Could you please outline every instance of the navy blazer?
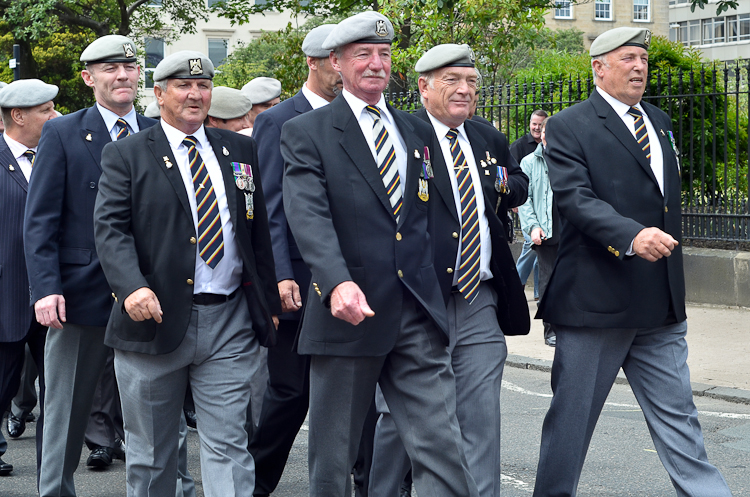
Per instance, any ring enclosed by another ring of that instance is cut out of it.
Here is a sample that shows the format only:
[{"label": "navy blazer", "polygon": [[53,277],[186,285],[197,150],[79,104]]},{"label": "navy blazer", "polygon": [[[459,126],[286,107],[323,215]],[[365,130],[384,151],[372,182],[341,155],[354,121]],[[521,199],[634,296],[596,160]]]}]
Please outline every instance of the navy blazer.
[{"label": "navy blazer", "polygon": [[14,342],[22,340],[28,334],[33,312],[29,302],[29,285],[24,256],[23,237],[23,222],[28,186],[27,181],[2,135],[0,133],[0,234],[0,303],[0,342]]},{"label": "navy blazer", "polygon": [[[253,135],[258,147],[259,167],[267,209],[276,270],[277,281],[292,279],[299,285],[302,302],[306,302],[311,276],[310,270],[305,264],[289,227],[284,210],[282,190],[283,184],[284,161],[280,149],[281,128],[285,122],[313,109],[301,90],[295,95],[257,116],[253,130]],[[303,310],[292,313],[280,314],[279,319],[300,320]]]},{"label": "navy blazer", "polygon": [[[485,215],[489,224],[492,249],[490,267],[493,277],[488,283],[493,287],[498,297],[497,313],[498,323],[505,335],[524,335],[530,332],[530,319],[527,300],[509,246],[503,221],[507,209],[523,204],[527,198],[528,188],[528,179],[510,153],[506,137],[496,129],[480,122],[466,121],[464,125],[479,172],[485,207]],[[450,297],[461,229],[461,221],[457,212],[450,178],[443,154],[439,147],[432,158],[434,174],[435,194],[440,200],[431,204],[435,214],[434,228],[431,234],[435,248],[435,265],[445,301]],[[496,165],[507,167],[509,178],[510,194],[502,195],[495,190]],[[480,167],[480,161],[485,161],[488,153],[497,160],[497,164]],[[433,126],[424,107],[415,114]]]},{"label": "navy blazer", "polygon": [[[106,330],[105,344],[116,349],[155,355],[169,353],[182,343],[190,321],[193,302],[197,235],[187,192],[171,148],[161,124],[107,146],[103,150],[101,186],[94,214],[96,244],[105,274],[117,298]],[[206,133],[222,172],[229,211],[235,233],[235,241],[243,266],[241,287],[248,305],[253,329],[262,345],[275,344],[275,331],[272,318],[281,311],[262,186],[257,183],[253,194],[254,217],[246,218],[245,195],[235,184],[232,161],[252,165],[253,176],[257,178],[257,155],[253,139],[231,131],[207,128]],[[151,319],[139,322],[133,321],[123,307],[125,298],[141,287],[150,287],[159,299],[164,318],[160,324]]]},{"label": "navy blazer", "polygon": [[538,316],[554,324],[581,327],[610,328],[646,328],[662,326],[670,320],[685,321],[685,292],[681,244],[669,256],[652,263],[638,256],[625,256],[636,234],[646,227],[657,227],[681,242],[681,183],[677,158],[668,136],[672,126],[669,117],[653,105],[640,102],[656,131],[656,136],[648,136],[651,143],[659,141],[663,153],[664,195],[660,190],[648,160],[624,122],[597,91],[593,91],[589,99],[557,114],[548,121],[546,135],[548,146],[545,152],[550,181],[561,218],[561,232],[556,264],[539,308]]},{"label": "navy blazer", "polygon": [[[428,231],[429,215],[428,201],[419,198],[418,193],[425,146],[434,152],[436,144],[430,126],[413,116],[389,107],[405,144],[407,164],[402,210],[397,224],[375,161],[357,120],[343,96],[339,96],[329,105],[287,121],[282,128],[281,149],[286,165],[284,180],[284,204],[288,221],[301,252],[313,275],[312,287],[320,298],[310,298],[305,307],[298,345],[299,353],[348,356],[378,356],[388,354],[395,344],[401,325],[403,299],[408,295],[415,299],[448,341],[446,310],[433,264],[434,259]],[[354,326],[333,316],[328,306],[331,291],[343,281],[353,281],[360,287],[375,315]]]},{"label": "navy blazer", "polygon": [[[30,193],[27,200],[24,228],[24,238],[32,304],[48,295],[61,294],[65,297],[67,322],[81,325],[102,327],[106,326],[113,303],[112,293],[99,263],[94,240],[93,212],[101,173],[101,155],[103,147],[112,141],[101,114],[95,106],[48,121],[44,126],[30,182]],[[158,121],[137,115],[140,131],[152,126]]]}]

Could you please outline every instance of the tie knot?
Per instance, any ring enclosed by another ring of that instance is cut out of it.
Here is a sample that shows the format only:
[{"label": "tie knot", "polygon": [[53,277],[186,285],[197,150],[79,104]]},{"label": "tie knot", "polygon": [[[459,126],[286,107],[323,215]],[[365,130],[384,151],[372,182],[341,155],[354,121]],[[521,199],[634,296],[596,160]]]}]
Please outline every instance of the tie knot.
[{"label": "tie knot", "polygon": [[375,119],[380,119],[381,117],[381,113],[378,107],[369,105],[366,107],[367,111],[371,113]]},{"label": "tie knot", "polygon": [[642,115],[641,111],[634,107],[630,107],[628,111],[627,112],[637,120],[638,118],[642,117]]},{"label": "tie knot", "polygon": [[35,156],[35,152],[31,150],[26,150],[22,155],[27,158],[29,162],[33,165],[34,160]]},{"label": "tie knot", "polygon": [[446,136],[450,141],[452,143],[456,141],[458,136],[458,133],[456,129],[450,129],[446,134]]},{"label": "tie knot", "polygon": [[124,119],[120,118],[119,117],[115,124],[121,129],[127,129],[128,125],[126,121]]},{"label": "tie knot", "polygon": [[189,135],[184,138],[184,139],[182,143],[189,149],[196,146],[197,144],[197,139],[194,137]]}]

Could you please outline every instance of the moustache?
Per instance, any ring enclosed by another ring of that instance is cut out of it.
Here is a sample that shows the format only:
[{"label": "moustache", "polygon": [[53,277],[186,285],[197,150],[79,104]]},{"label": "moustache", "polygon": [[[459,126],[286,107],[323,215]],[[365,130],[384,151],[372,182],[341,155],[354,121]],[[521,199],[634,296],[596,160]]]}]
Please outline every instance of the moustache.
[{"label": "moustache", "polygon": [[363,73],[363,77],[373,77],[385,79],[386,75],[385,71],[381,69],[382,70],[376,71],[367,70]]}]

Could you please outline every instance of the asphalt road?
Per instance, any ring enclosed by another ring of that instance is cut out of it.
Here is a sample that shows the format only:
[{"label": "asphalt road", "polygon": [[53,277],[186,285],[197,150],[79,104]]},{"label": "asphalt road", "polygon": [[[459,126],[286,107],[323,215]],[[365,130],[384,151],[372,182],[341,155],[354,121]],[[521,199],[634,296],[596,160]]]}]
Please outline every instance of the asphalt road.
[{"label": "asphalt road", "polygon": [[[656,454],[642,415],[629,388],[624,385],[615,385],[595,432],[579,486],[579,496],[603,497],[618,496],[674,497],[675,492]],[[503,449],[502,472],[504,497],[528,496],[532,493],[542,422],[550,401],[549,373],[508,367],[505,372],[503,396]],[[721,469],[735,497],[750,496],[750,405],[732,403],[704,397],[696,397],[705,439],[709,460]],[[15,465],[13,476],[0,478],[0,497],[30,497],[35,495],[34,423],[30,423],[22,438],[9,441],[9,449],[3,459]],[[126,495],[124,464],[118,460],[107,471],[99,472],[87,469],[84,462],[89,452],[84,448],[80,465],[76,475],[76,486],[80,497],[120,497]],[[307,495],[307,426],[298,436],[281,483],[273,495],[277,497],[301,497]],[[203,495],[199,469],[197,432],[191,431],[189,437],[189,467],[196,481],[199,497]]]}]

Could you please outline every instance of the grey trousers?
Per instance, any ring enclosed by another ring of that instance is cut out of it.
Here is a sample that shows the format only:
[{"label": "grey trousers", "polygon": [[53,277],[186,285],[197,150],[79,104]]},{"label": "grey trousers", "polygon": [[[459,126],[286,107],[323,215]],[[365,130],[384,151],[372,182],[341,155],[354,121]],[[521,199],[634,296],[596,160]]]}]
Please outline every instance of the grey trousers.
[{"label": "grey trousers", "polygon": [[248,437],[244,427],[250,395],[250,379],[257,366],[253,359],[259,346],[252,329],[250,316],[244,296],[240,294],[224,304],[192,306],[189,325],[182,343],[171,354],[149,355],[115,349],[115,366],[121,397],[127,449],[126,469],[127,475],[127,493],[129,497],[159,497],[175,495],[178,470],[178,446],[180,422],[186,387],[189,378],[195,404],[201,448],[200,453],[204,492],[207,497],[252,496],[255,478],[253,460],[247,449]]},{"label": "grey trousers", "polygon": [[73,475],[79,463],[95,390],[110,349],[103,344],[105,328],[77,325],[65,322],[64,329],[49,328],[45,348],[44,369],[46,389],[42,451],[39,486],[40,497],[69,497],[76,496]]},{"label": "grey trousers", "polygon": [[447,497],[477,497],[476,484],[467,469],[455,412],[455,381],[450,365],[450,358],[437,330],[412,298],[406,298],[403,305],[401,329],[394,349],[385,357],[354,357],[312,356],[310,373],[309,450],[310,495],[314,497],[347,497],[351,495],[350,472],[355,462],[364,420],[371,403],[376,383],[379,383],[412,463],[414,484],[419,495]]},{"label": "grey trousers", "polygon": [[618,371],[622,367],[645,418],[660,460],[669,474],[678,496],[705,497],[731,497],[731,493],[723,477],[715,467],[708,463],[702,433],[693,399],[687,362],[686,322],[649,329],[604,329],[557,326],[557,343],[551,377],[553,396],[549,410],[544,420],[534,496],[575,496],[588,447],[599,416]]},{"label": "grey trousers", "polygon": [[[458,293],[453,294],[448,304],[448,316],[451,335],[450,353],[456,384],[457,417],[469,470],[476,483],[481,497],[499,497],[501,489],[501,420],[500,397],[503,371],[507,352],[505,338],[499,327],[496,316],[496,295],[490,285],[482,283],[477,297],[471,305]],[[376,395],[376,404],[381,415],[377,425],[370,483],[370,497],[397,497],[400,485],[410,466],[410,462],[383,398]]]}]

